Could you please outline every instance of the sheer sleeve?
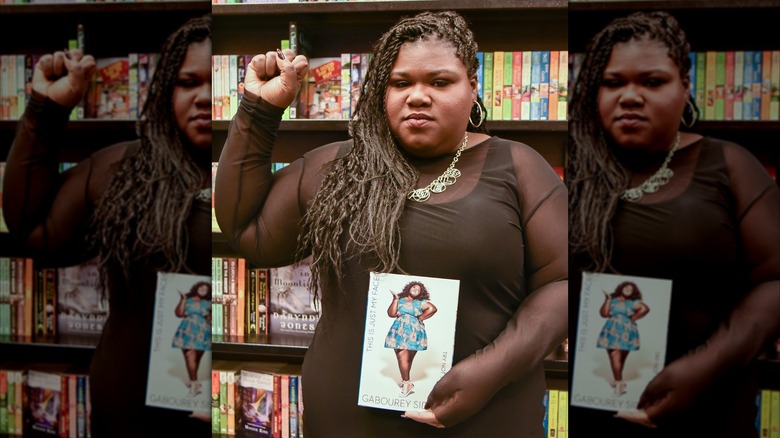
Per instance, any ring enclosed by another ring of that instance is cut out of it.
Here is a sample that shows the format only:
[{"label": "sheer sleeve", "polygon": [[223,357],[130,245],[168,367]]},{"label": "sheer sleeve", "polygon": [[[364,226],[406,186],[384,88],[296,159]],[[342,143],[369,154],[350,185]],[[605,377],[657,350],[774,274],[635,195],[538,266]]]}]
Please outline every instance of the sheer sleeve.
[{"label": "sheer sleeve", "polygon": [[94,202],[100,195],[107,182],[110,166],[123,156],[126,146],[120,145],[96,153],[64,172],[59,172],[59,149],[58,140],[62,137],[71,111],[34,92],[23,116],[18,123],[16,135],[8,157],[4,182],[4,211],[9,230],[34,250],[61,264],[70,264],[85,260],[91,256],[85,252],[85,237]]},{"label": "sheer sleeve", "polygon": [[239,106],[238,111],[230,126],[227,140],[220,157],[214,191],[216,216],[221,230],[227,237],[231,245],[251,263],[261,266],[279,266],[291,263],[295,254],[300,221],[305,211],[306,205],[315,192],[321,181],[321,164],[335,154],[310,153],[306,159],[298,159],[279,171],[271,174],[272,154],[283,109],[275,107],[248,92]]},{"label": "sheer sleeve", "polygon": [[750,289],[747,295],[713,339],[716,343],[723,336],[725,351],[733,351],[731,364],[743,364],[753,359],[765,343],[780,333],[780,190],[753,155],[738,145],[727,143],[723,149],[735,204],[742,253],[746,259]]},{"label": "sheer sleeve", "polygon": [[562,182],[546,161],[535,151],[529,148],[515,148],[513,152],[513,158],[523,211],[522,210],[526,246],[525,255],[525,270],[529,295],[505,329],[493,344],[506,362],[506,377],[508,381],[520,378],[525,370],[540,362],[564,340],[568,329],[568,318],[562,316],[568,313],[568,252],[567,239],[568,235],[567,192]]}]

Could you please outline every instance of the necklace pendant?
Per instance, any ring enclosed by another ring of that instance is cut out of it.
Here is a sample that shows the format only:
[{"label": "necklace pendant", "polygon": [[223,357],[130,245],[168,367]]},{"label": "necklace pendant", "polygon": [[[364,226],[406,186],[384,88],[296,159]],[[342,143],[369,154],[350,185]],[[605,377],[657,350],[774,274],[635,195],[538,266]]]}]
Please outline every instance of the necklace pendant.
[{"label": "necklace pendant", "polygon": [[637,202],[643,197],[643,193],[641,189],[635,188],[625,190],[621,197],[623,199],[630,202]]},{"label": "necklace pendant", "polygon": [[453,184],[450,182],[449,184],[445,181],[437,181],[431,186],[430,191],[434,193],[441,193],[446,190],[447,185],[451,184]]},{"label": "necklace pendant", "polygon": [[430,191],[426,188],[421,188],[414,190],[408,194],[408,199],[413,200],[419,202],[423,202],[430,198]]}]

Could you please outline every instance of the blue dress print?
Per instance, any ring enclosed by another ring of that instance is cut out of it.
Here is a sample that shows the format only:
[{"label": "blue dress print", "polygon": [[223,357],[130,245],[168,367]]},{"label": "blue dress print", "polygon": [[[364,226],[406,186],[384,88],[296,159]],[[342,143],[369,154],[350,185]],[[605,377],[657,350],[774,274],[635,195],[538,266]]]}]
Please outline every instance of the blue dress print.
[{"label": "blue dress print", "polygon": [[631,351],[637,351],[640,347],[639,331],[636,323],[629,318],[636,313],[640,300],[623,300],[616,298],[611,298],[609,305],[611,315],[604,324],[597,341],[597,347],[607,349],[613,349]]},{"label": "blue dress print", "polygon": [[201,350],[206,351],[211,349],[211,324],[207,319],[211,311],[211,300],[197,300],[194,298],[186,298],[185,303],[185,311],[186,315],[180,323],[175,333],[172,344],[174,348]]},{"label": "blue dress print", "polygon": [[398,315],[390,328],[385,341],[385,348],[413,350],[421,351],[427,349],[428,341],[424,323],[417,319],[423,312],[422,306],[429,300],[415,300],[409,301],[404,298],[399,300],[398,309]]}]

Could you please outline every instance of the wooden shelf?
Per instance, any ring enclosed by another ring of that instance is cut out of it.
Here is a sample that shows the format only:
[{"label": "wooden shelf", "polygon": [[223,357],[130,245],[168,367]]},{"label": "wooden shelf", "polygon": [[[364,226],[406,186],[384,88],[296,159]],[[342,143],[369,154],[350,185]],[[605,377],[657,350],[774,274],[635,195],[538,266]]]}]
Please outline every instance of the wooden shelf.
[{"label": "wooden shelf", "polygon": [[437,10],[445,10],[455,9],[459,10],[512,9],[567,10],[568,2],[564,0],[484,0],[477,2],[470,0],[450,0],[446,2],[433,0],[426,1],[389,1],[367,2],[326,2],[313,4],[305,3],[227,4],[213,5],[212,10],[215,15],[270,14],[283,14],[307,12],[326,13],[386,13],[404,11]]},{"label": "wooden shelf", "polygon": [[737,2],[730,0],[683,0],[679,1],[673,0],[647,0],[643,1],[571,1],[567,4],[570,12],[589,11],[637,10],[666,10],[691,9],[734,9],[757,8],[769,8],[780,7],[780,1],[776,0],[744,0]]},{"label": "wooden shelf", "polygon": [[[568,128],[566,121],[487,121],[487,127],[489,131],[523,131],[546,132],[555,132],[566,133]],[[287,120],[282,122],[278,131],[291,131],[295,132],[308,131],[332,131],[347,132],[348,126],[348,120],[310,120],[303,119],[299,120]],[[224,120],[216,120],[212,122],[212,129],[216,131],[227,131],[229,127],[230,121]]]},{"label": "wooden shelf", "polygon": [[0,15],[39,14],[96,13],[100,14],[111,13],[142,13],[174,11],[186,11],[201,10],[206,13],[211,11],[211,3],[206,1],[148,1],[144,2],[127,2],[107,3],[103,2],[83,3],[57,3],[47,4],[43,3],[29,4],[12,4],[0,6]]}]

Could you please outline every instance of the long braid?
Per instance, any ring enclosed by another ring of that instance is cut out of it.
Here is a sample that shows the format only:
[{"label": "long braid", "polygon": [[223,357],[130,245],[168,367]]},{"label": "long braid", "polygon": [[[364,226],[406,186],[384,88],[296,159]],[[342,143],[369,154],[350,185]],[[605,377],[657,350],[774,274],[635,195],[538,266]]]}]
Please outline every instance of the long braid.
[{"label": "long braid", "polygon": [[[611,221],[616,211],[621,193],[628,187],[630,176],[614,156],[604,132],[598,110],[598,93],[603,74],[615,44],[644,39],[657,41],[668,47],[670,59],[678,66],[681,78],[687,78],[690,72],[689,45],[675,18],[664,12],[639,12],[615,20],[595,36],[589,45],[571,99],[569,131],[569,147],[567,160],[569,188],[569,242],[571,254],[586,253],[593,262],[589,268],[600,272],[611,269],[612,239]],[[694,111],[698,112],[692,98],[690,98]]]},{"label": "long braid", "polygon": [[[402,19],[376,42],[361,94],[349,126],[354,145],[347,155],[335,161],[303,219],[299,248],[302,253],[311,251],[314,257],[312,265],[312,284],[317,295],[318,279],[333,275],[340,282],[347,247],[350,255],[369,255],[377,260],[373,269],[383,272],[402,271],[399,265],[401,238],[399,225],[406,201],[406,194],[415,187],[419,173],[407,161],[389,127],[385,110],[385,96],[390,72],[403,44],[428,39],[440,39],[451,44],[470,76],[475,75],[478,65],[476,57],[477,46],[465,20],[455,12],[443,11],[439,12],[424,12],[409,18]],[[483,124],[478,132],[486,132]]]},{"label": "long braid", "polygon": [[207,15],[187,22],[166,40],[136,129],[142,143],[136,153],[120,161],[92,217],[90,243],[98,250],[102,277],[105,283],[108,271],[120,273],[127,279],[130,274],[130,267],[135,261],[160,252],[168,264],[163,268],[174,271],[187,270],[186,259],[189,244],[185,225],[196,194],[203,184],[203,172],[187,151],[173,117],[173,88],[190,44],[208,39],[211,33],[211,17]]}]

